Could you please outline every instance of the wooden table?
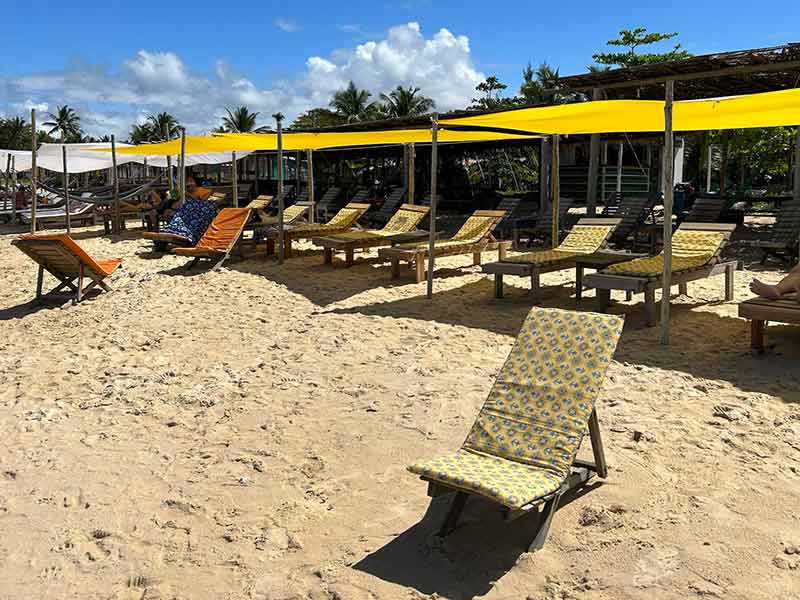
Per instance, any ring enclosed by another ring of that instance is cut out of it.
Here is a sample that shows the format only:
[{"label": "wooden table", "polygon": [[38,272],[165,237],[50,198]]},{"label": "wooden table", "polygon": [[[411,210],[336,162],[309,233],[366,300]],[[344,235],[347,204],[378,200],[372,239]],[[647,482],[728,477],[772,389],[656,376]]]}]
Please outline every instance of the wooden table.
[{"label": "wooden table", "polygon": [[[587,267],[597,270],[601,270],[614,264],[648,256],[647,254],[639,253],[634,253],[619,251],[606,250],[587,255],[582,255],[575,257],[574,261],[576,270],[576,301],[580,301],[582,297],[584,269]],[[626,299],[631,300],[630,296],[631,292],[627,292]]]}]

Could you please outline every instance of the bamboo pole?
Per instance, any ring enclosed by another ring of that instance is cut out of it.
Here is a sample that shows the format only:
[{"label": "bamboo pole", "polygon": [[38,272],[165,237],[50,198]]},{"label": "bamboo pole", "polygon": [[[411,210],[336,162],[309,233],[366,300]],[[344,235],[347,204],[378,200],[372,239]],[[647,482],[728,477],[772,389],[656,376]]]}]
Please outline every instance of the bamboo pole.
[{"label": "bamboo pole", "polygon": [[255,193],[256,197],[260,195],[260,186],[259,184],[260,172],[259,168],[260,164],[260,157],[258,154],[254,154],[254,160],[255,168],[254,181]]},{"label": "bamboo pole", "polygon": [[284,260],[284,197],[283,193],[284,189],[283,141],[282,134],[282,121],[284,117],[280,112],[273,115],[276,121],[277,136],[278,200],[278,263],[282,264]]},{"label": "bamboo pole", "polygon": [[416,154],[415,145],[413,142],[409,144],[408,153],[408,174],[407,195],[407,199],[410,204],[415,204],[415,162]]},{"label": "bamboo pole", "polygon": [[560,136],[557,134],[553,134],[552,139],[551,184],[552,206],[552,222],[551,239],[553,249],[559,245],[560,231],[559,215],[560,205]]},{"label": "bamboo pole", "polygon": [[179,161],[179,197],[181,201],[185,201],[186,193],[186,171],[185,167],[186,149],[186,131],[184,127],[181,127],[181,151]]},{"label": "bamboo pole", "polygon": [[431,191],[431,199],[429,217],[430,222],[429,233],[428,256],[427,289],[427,298],[432,300],[433,288],[433,278],[435,262],[436,219],[438,199],[437,189],[438,179],[438,113],[434,112],[431,118]]},{"label": "bamboo pole", "polygon": [[622,193],[623,175],[623,166],[624,143],[620,142],[618,146],[617,169],[616,191],[619,195]]},{"label": "bamboo pole", "polygon": [[673,115],[674,81],[669,79],[666,83],[665,102],[664,170],[665,174],[664,199],[663,251],[664,263],[662,277],[661,324],[661,342],[664,346],[669,344],[670,299],[672,262],[672,226],[674,177],[673,134]]},{"label": "bamboo pole", "polygon": [[313,149],[307,149],[307,169],[308,173],[307,182],[307,188],[310,205],[310,223],[313,224],[316,222],[315,213],[316,209],[315,194],[315,188],[313,164]]},{"label": "bamboo pole", "polygon": [[[172,164],[172,156],[168,154],[167,159],[167,168],[169,192],[171,196],[174,191],[173,173]],[[165,123],[163,130],[163,135],[165,140],[169,142],[169,129]]]},{"label": "bamboo pole", "polygon": [[31,233],[36,233],[37,209],[38,200],[37,195],[37,169],[36,165],[37,151],[37,145],[36,113],[35,109],[31,109],[31,150],[32,154],[31,173],[31,189],[32,193],[31,200]]},{"label": "bamboo pole", "polygon": [[296,171],[295,176],[296,182],[295,189],[295,193],[299,193],[301,180],[300,177],[300,160],[301,154],[299,150],[296,153],[296,161],[295,159]]},{"label": "bamboo pole", "polygon": [[236,151],[232,151],[231,155],[232,157],[231,163],[232,177],[232,191],[233,197],[234,207],[238,208],[238,173],[237,164]]},{"label": "bamboo pole", "polygon": [[67,233],[71,234],[70,201],[68,179],[67,152],[65,144],[62,144],[62,161],[63,167],[64,189],[66,212],[66,225]]},{"label": "bamboo pole", "polygon": [[[600,143],[600,134],[592,134],[590,137],[589,160],[586,203],[587,205],[587,215],[593,218],[596,214],[597,189],[599,165]],[[592,92],[592,100],[596,101],[601,99],[601,91],[595,88]]]},{"label": "bamboo pole", "polygon": [[16,223],[17,217],[16,194],[17,180],[15,162],[15,156],[11,155],[11,162],[12,192],[13,190],[12,199],[12,221]]},{"label": "bamboo pole", "polygon": [[117,168],[116,147],[115,137],[113,134],[111,137],[112,161],[113,194],[115,209],[115,214],[113,231],[117,234],[121,234],[121,209],[119,197],[119,189]]}]

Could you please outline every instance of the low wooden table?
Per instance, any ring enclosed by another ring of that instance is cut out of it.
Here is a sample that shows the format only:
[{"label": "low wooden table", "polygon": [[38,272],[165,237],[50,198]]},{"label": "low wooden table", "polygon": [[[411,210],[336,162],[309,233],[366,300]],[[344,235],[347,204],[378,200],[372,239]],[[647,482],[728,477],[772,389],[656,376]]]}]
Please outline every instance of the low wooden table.
[{"label": "low wooden table", "polygon": [[[648,256],[646,253],[633,253],[621,251],[603,250],[592,254],[577,256],[574,260],[576,271],[576,301],[580,301],[582,297],[584,269],[587,267],[597,270],[601,270],[614,264]],[[631,293],[629,290],[626,294],[626,300],[631,300]]]},{"label": "low wooden table", "polygon": [[762,353],[764,349],[764,334],[768,322],[772,321],[781,323],[800,324],[800,300],[792,298],[770,300],[762,298],[753,298],[739,304],[739,316],[751,320],[751,349]]}]

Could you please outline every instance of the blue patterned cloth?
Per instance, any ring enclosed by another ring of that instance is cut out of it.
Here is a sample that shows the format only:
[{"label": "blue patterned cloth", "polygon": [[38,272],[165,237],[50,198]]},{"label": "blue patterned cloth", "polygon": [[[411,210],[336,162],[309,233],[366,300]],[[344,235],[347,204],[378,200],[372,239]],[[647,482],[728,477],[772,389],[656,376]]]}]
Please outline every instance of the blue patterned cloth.
[{"label": "blue patterned cloth", "polygon": [[194,245],[198,242],[219,211],[218,203],[212,201],[187,199],[183,206],[177,210],[170,222],[163,232],[184,237]]}]

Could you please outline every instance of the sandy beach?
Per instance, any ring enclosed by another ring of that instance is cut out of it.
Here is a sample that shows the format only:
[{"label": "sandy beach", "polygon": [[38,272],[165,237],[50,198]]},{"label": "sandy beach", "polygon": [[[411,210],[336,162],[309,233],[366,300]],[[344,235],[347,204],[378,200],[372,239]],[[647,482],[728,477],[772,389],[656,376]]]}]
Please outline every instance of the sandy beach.
[{"label": "sandy beach", "polygon": [[[459,528],[441,546],[432,538],[446,508],[442,500],[428,501],[425,484],[405,470],[411,462],[458,448],[508,353],[530,305],[526,282],[508,277],[506,299],[492,299],[492,282],[464,257],[441,259],[432,302],[410,274],[394,282],[374,251],[349,268],[323,266],[321,252],[306,245],[283,266],[261,258],[231,264],[216,272],[182,270],[187,260],[173,256],[155,257],[135,230],[113,240],[91,227],[74,235],[97,258],[123,258],[123,266],[110,281],[115,290],[65,310],[32,304],[37,267],[9,243],[16,235],[6,226],[0,237],[0,598],[344,600],[379,599],[600,600],[714,598],[753,600],[800,599],[800,329],[787,326],[770,326],[765,356],[750,354],[748,322],[737,318],[737,302],[752,296],[746,287],[753,275],[777,282],[782,272],[753,264],[736,273],[735,302],[724,303],[722,277],[689,284],[690,297],[675,297],[671,347],[658,345],[658,328],[645,328],[641,297],[614,305],[613,312],[629,316],[597,407],[611,476],[559,509],[544,550],[526,553],[534,523],[505,523],[495,505],[471,501]],[[575,309],[573,270],[544,275],[545,306]],[[579,310],[594,308],[594,293],[587,292]]]}]

